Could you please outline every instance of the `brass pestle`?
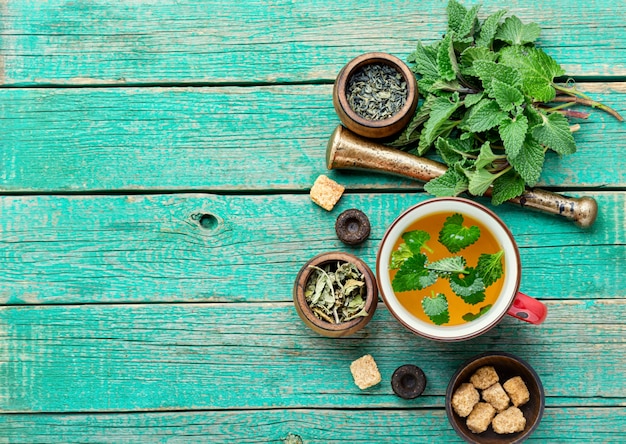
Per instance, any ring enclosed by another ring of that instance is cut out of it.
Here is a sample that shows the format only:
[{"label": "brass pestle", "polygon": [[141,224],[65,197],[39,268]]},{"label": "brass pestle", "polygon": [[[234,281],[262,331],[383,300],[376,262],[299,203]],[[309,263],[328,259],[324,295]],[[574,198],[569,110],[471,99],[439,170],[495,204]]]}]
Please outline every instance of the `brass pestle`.
[{"label": "brass pestle", "polygon": [[[442,175],[446,172],[447,166],[441,163],[386,146],[361,137],[339,124],[330,137],[327,147],[326,160],[328,169],[351,169],[372,170],[409,178],[425,182]],[[571,220],[580,227],[587,228],[593,224],[597,216],[597,202],[591,197],[573,198],[543,190],[527,188],[521,196],[507,201],[525,208],[530,208],[542,212],[561,216]],[[491,196],[491,188],[484,195]]]}]

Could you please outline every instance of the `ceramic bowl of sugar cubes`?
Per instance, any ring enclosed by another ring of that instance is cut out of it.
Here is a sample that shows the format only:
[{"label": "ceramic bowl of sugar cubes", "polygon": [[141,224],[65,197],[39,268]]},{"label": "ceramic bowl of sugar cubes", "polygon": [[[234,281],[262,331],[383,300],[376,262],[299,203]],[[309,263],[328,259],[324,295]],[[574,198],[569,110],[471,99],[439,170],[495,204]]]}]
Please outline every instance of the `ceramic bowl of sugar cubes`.
[{"label": "ceramic bowl of sugar cubes", "polygon": [[446,409],[448,418],[455,431],[467,442],[485,444],[518,443],[528,438],[538,426],[543,414],[545,403],[545,396],[542,383],[536,371],[523,359],[509,353],[494,353],[481,354],[472,358],[459,368],[450,380],[446,395]]}]

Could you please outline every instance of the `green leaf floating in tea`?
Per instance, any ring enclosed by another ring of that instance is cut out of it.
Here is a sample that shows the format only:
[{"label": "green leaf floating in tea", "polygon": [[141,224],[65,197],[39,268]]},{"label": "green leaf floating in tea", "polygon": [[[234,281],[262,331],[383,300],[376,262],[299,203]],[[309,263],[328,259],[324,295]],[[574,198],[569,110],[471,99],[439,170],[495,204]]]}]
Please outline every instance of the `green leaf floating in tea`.
[{"label": "green leaf floating in tea", "polygon": [[409,248],[414,254],[419,254],[422,248],[424,248],[431,252],[433,251],[426,246],[426,242],[430,239],[430,235],[426,231],[420,230],[413,230],[403,234],[402,237],[406,244]]},{"label": "green leaf floating in tea", "polygon": [[390,265],[390,269],[396,269],[400,268],[405,261],[410,258],[413,257],[413,253],[410,249],[406,243],[403,243],[392,253]]},{"label": "green leaf floating in tea", "polygon": [[420,230],[413,230],[404,233],[402,237],[405,242],[400,245],[397,250],[392,253],[390,268],[392,269],[396,269],[401,267],[405,260],[415,255],[419,255],[422,248],[432,253],[432,250],[425,243],[430,240],[430,236],[426,231]]},{"label": "green leaf floating in tea", "polygon": [[503,251],[500,251],[494,254],[482,254],[479,258],[476,270],[477,275],[484,281],[485,286],[490,286],[502,276],[503,270],[502,263]]},{"label": "green leaf floating in tea", "polygon": [[435,295],[433,292],[433,295],[429,297],[424,297],[422,301],[422,306],[426,314],[432,322],[438,325],[441,325],[449,322],[450,316],[449,318],[448,303],[444,294],[439,293]]},{"label": "green leaf floating in tea", "polygon": [[426,265],[426,269],[427,268],[436,272],[441,276],[447,276],[452,273],[459,274],[466,272],[466,261],[463,257],[459,256],[450,257],[444,258]]},{"label": "green leaf floating in tea", "polygon": [[476,226],[467,227],[463,225],[464,219],[462,215],[458,213],[456,213],[447,218],[439,235],[439,240],[451,253],[455,253],[463,249],[476,242],[480,236],[480,229]]},{"label": "green leaf floating in tea", "polygon": [[472,268],[467,268],[464,274],[455,274],[450,276],[450,286],[454,293],[462,298],[467,303],[473,305],[482,302],[486,297],[485,292],[486,286],[482,278],[478,277],[476,270]]},{"label": "green leaf floating in tea", "polygon": [[468,313],[462,316],[463,320],[469,322],[477,319],[488,311],[492,306],[493,305],[489,304],[480,308],[479,312],[475,314],[473,313]]},{"label": "green leaf floating in tea", "polygon": [[392,282],[392,289],[399,292],[424,289],[437,281],[437,274],[433,271],[426,268],[427,256],[421,253],[406,259],[396,274]]}]

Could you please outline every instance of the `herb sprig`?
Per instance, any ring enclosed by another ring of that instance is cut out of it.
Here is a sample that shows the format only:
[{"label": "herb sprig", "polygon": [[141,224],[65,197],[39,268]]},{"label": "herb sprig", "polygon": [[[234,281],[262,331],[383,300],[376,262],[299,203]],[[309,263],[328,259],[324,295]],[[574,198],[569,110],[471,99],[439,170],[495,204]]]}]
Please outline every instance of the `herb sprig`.
[{"label": "herb sprig", "polygon": [[[411,230],[402,235],[403,242],[392,252],[389,268],[396,271],[392,284],[393,291],[400,292],[422,290],[434,284],[440,279],[447,279],[454,294],[470,305],[477,305],[486,299],[486,289],[497,281],[503,274],[502,258],[504,254],[502,250],[492,254],[482,253],[474,267],[469,266],[466,259],[460,255],[449,256],[435,261],[430,261],[427,254],[434,252],[426,243],[431,240],[429,233],[422,230]],[[456,213],[447,217],[439,233],[438,240],[450,253],[455,254],[478,241],[481,235],[480,228],[474,225],[466,226],[462,214]],[[422,307],[425,313],[434,324],[441,325],[449,322],[448,300],[445,294],[432,291],[430,295],[422,298]],[[488,311],[491,305],[482,306],[477,313],[468,313],[463,316],[463,320],[470,321],[476,319]]]},{"label": "herb sprig", "polygon": [[514,15],[504,19],[507,10],[496,11],[481,22],[478,17],[479,5],[468,9],[455,0],[449,0],[447,11],[449,21],[446,35],[439,41],[430,45],[419,44],[408,60],[418,77],[418,87],[424,99],[412,121],[401,135],[389,144],[422,156],[434,149],[449,167],[447,173],[425,184],[426,191],[436,196],[452,196],[467,192],[478,197],[490,191],[494,206],[521,195],[527,186],[535,186],[542,171],[546,152],[550,150],[562,155],[575,153],[576,146],[568,118],[586,118],[589,114],[568,109],[570,105],[579,104],[607,111],[621,121],[622,117],[611,108],[590,98],[572,86],[558,84],[555,79],[566,74],[561,65],[534,44],[542,31],[536,23],[525,24]]}]

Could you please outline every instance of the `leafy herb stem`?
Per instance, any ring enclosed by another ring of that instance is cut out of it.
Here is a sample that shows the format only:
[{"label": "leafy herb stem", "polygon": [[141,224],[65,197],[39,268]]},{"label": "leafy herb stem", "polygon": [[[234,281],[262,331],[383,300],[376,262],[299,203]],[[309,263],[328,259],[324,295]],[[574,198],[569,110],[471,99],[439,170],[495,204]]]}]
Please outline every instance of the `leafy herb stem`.
[{"label": "leafy herb stem", "polygon": [[315,313],[326,321],[330,323],[333,323],[333,319],[328,316],[320,309],[316,307],[314,308],[313,309],[314,313]]},{"label": "leafy herb stem", "polygon": [[567,100],[560,104],[552,107],[544,107],[540,105],[541,109],[546,112],[554,112],[571,106],[575,104],[575,100]]},{"label": "leafy herb stem", "polygon": [[572,87],[568,88],[557,85],[552,85],[556,90],[567,95],[568,96],[557,96],[551,101],[556,102],[574,103],[600,109],[610,114],[622,123],[625,119],[616,111],[610,107],[604,104],[594,100],[585,94]]},{"label": "leafy herb stem", "polygon": [[500,170],[496,169],[491,170],[493,175],[495,176],[494,179],[494,180],[507,173],[514,168],[513,167],[513,166],[509,164],[507,164],[507,166],[501,169]]},{"label": "leafy herb stem", "polygon": [[577,103],[573,100],[564,101],[559,105],[553,106],[551,107],[540,103],[537,107],[546,113],[558,113],[568,117],[582,119],[588,119],[591,113],[579,111],[567,109],[565,109]]}]

